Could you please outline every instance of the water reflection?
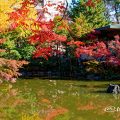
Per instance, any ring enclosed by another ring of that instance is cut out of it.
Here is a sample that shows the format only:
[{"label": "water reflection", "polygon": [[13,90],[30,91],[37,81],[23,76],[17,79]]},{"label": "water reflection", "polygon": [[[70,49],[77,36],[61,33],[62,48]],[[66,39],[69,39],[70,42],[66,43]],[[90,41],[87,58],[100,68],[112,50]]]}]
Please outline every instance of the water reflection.
[{"label": "water reflection", "polygon": [[120,94],[113,94],[114,99],[119,100],[120,98]]},{"label": "water reflection", "polygon": [[[49,117],[53,118],[57,115],[59,119],[59,114],[62,114],[62,120],[67,120],[71,119],[74,120],[74,119],[78,120],[85,119],[87,120],[89,116],[94,117],[92,116],[99,116],[100,112],[102,115],[107,114],[102,110],[107,106],[116,104],[120,107],[120,103],[117,101],[120,99],[120,95],[112,94],[108,94],[101,92],[97,92],[100,91],[104,91],[105,88],[101,87],[104,84],[96,83],[92,83],[93,85],[91,86],[99,86],[97,87],[88,87],[86,86],[90,86],[91,82],[85,83],[79,81],[77,82],[71,81],[64,81],[48,80],[44,81],[40,80],[33,81],[35,80],[25,80],[27,81],[22,80],[24,81],[19,81],[13,85],[11,84],[2,84],[0,87],[1,91],[0,92],[0,120],[13,120],[13,118],[16,120],[21,120],[21,116],[22,116],[22,120],[25,120],[23,119],[26,115],[29,119],[34,120],[44,120]],[[100,119],[98,118],[98,120],[103,120],[101,119]],[[109,119],[109,117],[105,119]]]}]

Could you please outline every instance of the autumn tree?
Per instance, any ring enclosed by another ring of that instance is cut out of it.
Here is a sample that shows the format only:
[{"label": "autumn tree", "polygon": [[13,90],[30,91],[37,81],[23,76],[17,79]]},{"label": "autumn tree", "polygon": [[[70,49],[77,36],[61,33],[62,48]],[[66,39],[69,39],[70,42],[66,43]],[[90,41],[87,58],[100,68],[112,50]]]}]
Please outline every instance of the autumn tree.
[{"label": "autumn tree", "polygon": [[[18,60],[21,59],[28,60],[32,58],[32,54],[35,49],[36,48],[32,45],[30,45],[27,39],[27,38],[31,33],[31,27],[33,27],[33,20],[36,19],[37,19],[37,11],[34,7],[34,4],[27,4],[27,6],[25,5],[27,2],[23,0],[14,1],[12,0],[8,1],[4,1],[4,0],[0,2],[0,6],[1,11],[0,12],[1,16],[5,16],[0,18],[1,22],[0,31],[1,29],[0,38],[2,39],[6,39],[6,40],[1,46],[0,44],[0,48],[6,49],[6,52],[4,52],[0,53],[0,57],[3,57],[7,59],[14,59]],[[23,4],[24,2],[24,6]]]},{"label": "autumn tree", "polygon": [[101,27],[107,25],[109,23],[108,20],[105,15],[105,11],[106,9],[103,1],[101,0],[88,0],[86,3],[86,0],[79,0],[79,1],[72,5],[71,4],[71,9],[69,10],[69,14],[70,18],[74,21],[76,21],[76,19],[80,19],[83,15],[86,20],[89,25],[90,23],[90,25],[93,29]]},{"label": "autumn tree", "polygon": [[[20,61],[8,59],[2,58],[0,56],[0,82],[1,84],[4,80],[9,82],[9,81],[13,83],[16,82],[16,79],[19,75],[20,77],[19,69],[24,65],[29,63],[25,61]],[[0,39],[0,44],[2,44],[7,40],[4,39]],[[7,50],[4,49],[0,49],[0,54],[1,54]]]}]

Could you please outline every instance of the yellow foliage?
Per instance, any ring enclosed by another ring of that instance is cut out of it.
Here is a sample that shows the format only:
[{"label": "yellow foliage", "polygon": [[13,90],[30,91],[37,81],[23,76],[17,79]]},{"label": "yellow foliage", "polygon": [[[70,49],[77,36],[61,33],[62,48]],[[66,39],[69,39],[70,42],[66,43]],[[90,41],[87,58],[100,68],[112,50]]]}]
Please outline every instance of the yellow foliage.
[{"label": "yellow foliage", "polygon": [[[0,32],[2,32],[8,29],[10,25],[10,23],[13,21],[8,21],[9,17],[8,18],[8,13],[9,13],[16,10],[17,9],[21,7],[21,2],[23,2],[23,0],[0,0]],[[32,23],[31,19],[36,19],[37,17],[37,12],[33,5],[27,7],[29,7],[29,13],[27,17],[29,18],[25,21],[23,21],[29,25],[29,28]]]},{"label": "yellow foliage", "polygon": [[74,34],[80,37],[85,34],[89,33],[90,32],[94,29],[92,25],[90,24],[89,23],[83,14],[79,14],[81,15],[78,17],[76,17],[75,22],[74,21],[71,25],[71,28]]},{"label": "yellow foliage", "polygon": [[10,7],[15,1],[13,0],[0,0],[0,32],[8,28],[9,21],[8,23],[7,19],[8,21],[8,15],[7,14],[8,12],[12,12],[13,9]]}]

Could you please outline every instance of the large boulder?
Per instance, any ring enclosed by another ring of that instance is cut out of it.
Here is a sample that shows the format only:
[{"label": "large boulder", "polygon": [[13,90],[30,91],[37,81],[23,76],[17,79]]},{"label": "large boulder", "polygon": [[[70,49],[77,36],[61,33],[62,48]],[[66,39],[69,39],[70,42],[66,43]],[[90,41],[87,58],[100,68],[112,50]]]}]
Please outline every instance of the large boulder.
[{"label": "large boulder", "polygon": [[120,86],[116,84],[110,84],[107,89],[107,93],[112,93],[116,94],[120,93]]}]

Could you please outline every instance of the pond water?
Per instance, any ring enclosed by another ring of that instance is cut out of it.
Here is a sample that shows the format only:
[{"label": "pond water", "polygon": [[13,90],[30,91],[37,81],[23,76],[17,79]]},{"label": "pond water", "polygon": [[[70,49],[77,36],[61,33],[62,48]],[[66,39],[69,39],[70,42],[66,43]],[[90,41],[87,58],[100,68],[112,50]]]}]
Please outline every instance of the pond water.
[{"label": "pond water", "polygon": [[115,82],[107,82],[87,81],[65,80],[44,80],[37,78],[33,78],[35,79],[19,79],[16,83],[12,84],[4,83],[0,85],[0,120],[90,120],[88,119],[95,120],[120,120],[120,96],[118,95],[109,94],[105,93],[105,91],[109,83],[120,83],[119,81]]}]

